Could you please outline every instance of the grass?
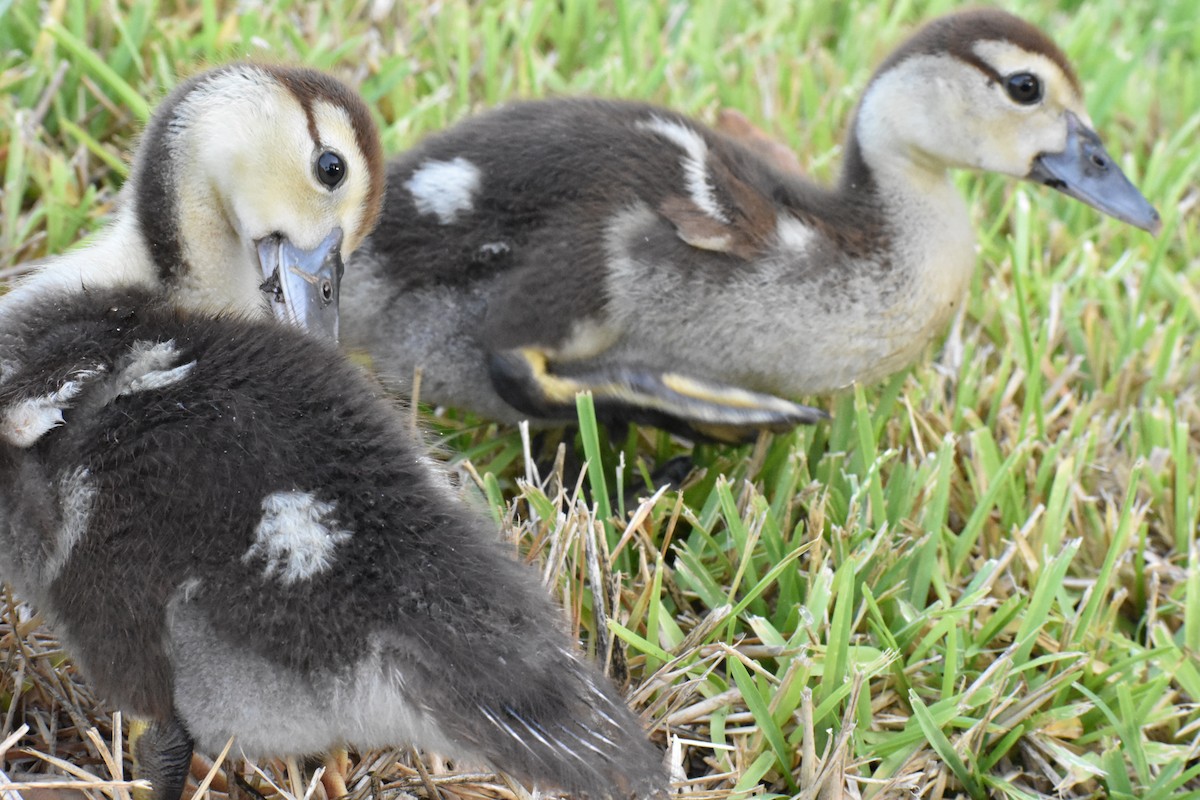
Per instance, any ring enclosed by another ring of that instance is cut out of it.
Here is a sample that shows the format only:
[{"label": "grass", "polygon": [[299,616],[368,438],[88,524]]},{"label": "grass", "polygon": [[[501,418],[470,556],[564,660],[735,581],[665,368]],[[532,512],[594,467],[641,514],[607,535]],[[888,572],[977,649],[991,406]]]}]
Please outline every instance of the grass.
[{"label": "grass", "polygon": [[[524,555],[538,562],[586,642],[600,648],[673,763],[682,792],[695,797],[804,796],[1200,798],[1200,478],[1193,467],[1200,457],[1198,170],[1200,166],[1200,27],[1188,0],[1143,3],[1013,0],[1003,5],[1048,29],[1073,60],[1087,88],[1090,111],[1110,151],[1163,214],[1165,231],[1155,240],[1047,190],[990,177],[962,176],[980,238],[979,264],[964,312],[928,360],[889,381],[827,400],[834,421],[739,448],[699,446],[683,490],[653,491],[653,472],[686,447],[661,432],[638,428],[619,440],[588,434],[579,447],[594,461],[578,485],[539,470],[519,432],[449,415],[425,420]],[[836,175],[842,126],[873,65],[919,21],[957,5],[946,0],[880,2],[507,0],[476,2],[381,2],[128,4],[107,0],[0,1],[0,272],[11,277],[29,260],[61,250],[100,225],[111,209],[132,142],[151,105],[183,75],[239,55],[283,59],[332,70],[358,86],[377,111],[391,153],[479,109],[515,96],[590,93],[652,99],[712,120],[720,106],[734,106],[799,152],[804,169],[821,180]],[[24,722],[31,727],[2,764],[9,775],[60,771],[46,762],[56,757],[93,776],[122,778],[109,710],[97,703],[48,632],[11,598],[0,629],[0,742]],[[365,754],[355,760],[348,783],[358,797],[380,790],[510,798],[515,791],[491,776],[456,776],[432,759],[427,782],[409,754]],[[303,795],[283,766],[263,764],[265,775]],[[585,485],[616,498],[611,512],[591,505]]]}]

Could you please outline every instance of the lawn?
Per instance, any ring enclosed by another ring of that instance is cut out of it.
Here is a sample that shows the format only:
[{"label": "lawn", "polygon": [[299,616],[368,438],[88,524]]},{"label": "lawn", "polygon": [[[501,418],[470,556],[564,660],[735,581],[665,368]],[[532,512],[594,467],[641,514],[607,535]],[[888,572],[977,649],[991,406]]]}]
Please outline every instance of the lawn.
[{"label": "lawn", "polygon": [[[1079,69],[1092,117],[1113,156],[1164,216],[1156,239],[1046,189],[989,176],[961,175],[979,236],[979,263],[963,313],[921,363],[885,383],[811,401],[831,410],[833,421],[740,447],[696,446],[645,427],[610,435],[583,421],[564,441],[590,468],[557,470],[545,442],[450,411],[425,410],[423,420],[469,500],[491,509],[522,556],[538,564],[589,648],[606,658],[690,797],[1200,797],[1200,452],[1200,290],[1200,185],[1200,30],[1192,0],[1154,2],[1013,0],[1001,4],[1049,31]],[[803,2],[796,0],[513,0],[376,2],[131,4],[107,0],[0,1],[0,279],[20,274],[24,262],[62,250],[104,222],[127,171],[129,151],[150,108],[180,77],[236,57],[284,60],[331,70],[359,88],[377,113],[388,152],[508,98],[583,93],[653,100],[712,121],[720,107],[735,107],[797,152],[804,170],[822,181],[837,175],[842,130],[871,69],[921,20],[957,7],[946,0]],[[27,724],[0,764],[9,775],[47,773],[108,781],[121,773],[113,718],[29,608],[0,593],[0,741]],[[519,791],[493,775],[455,773],[439,760],[407,752],[353,755],[348,780],[353,795],[511,797]],[[303,795],[283,764],[235,767],[266,791],[265,776]],[[680,489],[655,486],[664,464],[691,452],[692,470]]]}]

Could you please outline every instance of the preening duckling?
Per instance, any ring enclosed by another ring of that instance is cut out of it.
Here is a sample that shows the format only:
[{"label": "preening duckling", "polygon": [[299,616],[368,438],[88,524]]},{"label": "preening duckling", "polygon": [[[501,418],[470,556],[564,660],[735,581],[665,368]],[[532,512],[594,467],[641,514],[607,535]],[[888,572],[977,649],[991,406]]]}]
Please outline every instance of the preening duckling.
[{"label": "preening duckling", "polygon": [[501,419],[573,419],[575,392],[591,388],[603,416],[695,430],[724,438],[811,421],[819,414],[789,399],[877,380],[910,364],[945,326],[964,296],[976,258],[969,214],[949,175],[951,169],[986,170],[1045,183],[1126,222],[1156,232],[1160,218],[1106,154],[1088,118],[1079,81],[1061,51],[1036,28],[1000,10],[974,10],[934,19],[889,55],[870,80],[848,131],[841,180],[835,188],[812,185],[754,149],[669,110],[636,103],[572,99],[519,103],[468,120],[422,143],[391,165],[381,224],[351,261],[354,280],[343,293],[343,342],[369,351],[379,372],[403,390],[420,369],[420,398]]},{"label": "preening duckling", "polygon": [[239,62],[205,72],[181,84],[159,105],[141,140],[113,219],[88,245],[49,260],[3,299],[4,310],[63,292],[114,286],[162,287],[178,305],[199,310],[273,315],[336,337],[338,292],[344,257],[355,249],[375,224],[383,194],[384,166],[376,127],[362,99],[342,83],[313,70]]},{"label": "preening duckling", "polygon": [[65,294],[60,302],[33,304],[5,318],[0,346],[0,555],[10,582],[48,618],[102,696],[152,725],[136,742],[136,755],[159,800],[180,796],[193,744],[217,752],[231,736],[246,755],[306,755],[341,747],[375,748],[409,742],[493,765],[523,779],[597,796],[648,796],[666,787],[657,753],[605,679],[574,652],[557,611],[532,572],[507,555],[492,526],[470,512],[433,470],[405,420],[331,344],[272,322],[206,316],[176,309],[168,298],[136,289]]}]

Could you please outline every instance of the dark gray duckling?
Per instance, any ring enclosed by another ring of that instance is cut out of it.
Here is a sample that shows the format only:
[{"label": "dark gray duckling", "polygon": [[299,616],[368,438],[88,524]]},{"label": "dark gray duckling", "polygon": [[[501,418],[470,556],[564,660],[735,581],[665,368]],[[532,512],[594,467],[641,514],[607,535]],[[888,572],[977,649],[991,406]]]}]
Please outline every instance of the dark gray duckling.
[{"label": "dark gray duckling", "polygon": [[976,259],[970,216],[949,172],[957,168],[990,171],[1047,184],[1128,223],[1156,232],[1160,217],[1105,152],[1086,113],[1079,81],[1061,50],[1034,26],[997,9],[954,12],[924,26],[886,58],[869,82],[847,133],[841,181],[831,188],[812,184],[754,148],[667,109],[629,102],[571,99],[518,103],[463,121],[391,162],[382,222],[349,264],[355,279],[343,293],[344,343],[368,351],[383,376],[404,392],[419,368],[421,399],[507,420],[573,420],[575,392],[590,388],[602,415],[731,437],[816,420],[822,415],[791,400],[876,381],[911,364],[943,329],[963,300]]},{"label": "dark gray duckling", "polygon": [[502,769],[521,779],[597,797],[647,796],[666,788],[659,755],[606,679],[576,653],[560,615],[531,570],[513,560],[492,526],[467,509],[436,471],[403,417],[331,344],[274,322],[210,316],[179,309],[167,295],[115,289],[62,294],[6,315],[0,335],[0,557],[5,578],[46,616],[99,692],[128,714],[150,722],[135,749],[156,800],[177,799],[186,780],[192,745],[213,753],[235,736],[235,751],[252,756],[322,753],[336,747],[374,748],[410,742]]}]

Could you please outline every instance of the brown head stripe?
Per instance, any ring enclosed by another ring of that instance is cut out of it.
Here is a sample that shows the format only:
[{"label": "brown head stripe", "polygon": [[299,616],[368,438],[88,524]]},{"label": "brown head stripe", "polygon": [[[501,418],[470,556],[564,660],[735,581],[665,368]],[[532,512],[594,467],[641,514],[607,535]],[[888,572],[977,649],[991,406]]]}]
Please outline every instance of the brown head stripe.
[{"label": "brown head stripe", "polygon": [[980,8],[950,14],[931,21],[920,29],[888,57],[875,72],[876,76],[913,55],[947,53],[979,69],[995,81],[1003,78],[991,66],[982,61],[973,48],[979,41],[1007,41],[1029,52],[1040,54],[1052,60],[1062,71],[1078,94],[1082,95],[1082,88],[1075,72],[1066,57],[1053,41],[1036,27],[1013,15],[996,9]]},{"label": "brown head stripe", "polygon": [[370,182],[366,211],[358,232],[361,238],[374,228],[381,208],[385,181],[384,159],[379,135],[373,119],[366,105],[359,95],[340,81],[325,74],[311,69],[277,65],[255,64],[255,68],[260,69],[272,76],[295,96],[306,114],[310,136],[316,148],[322,147],[312,108],[314,103],[320,100],[345,110],[353,128],[358,147],[366,159]]}]

